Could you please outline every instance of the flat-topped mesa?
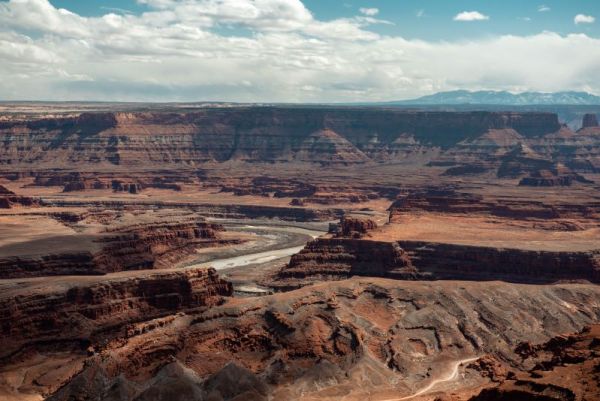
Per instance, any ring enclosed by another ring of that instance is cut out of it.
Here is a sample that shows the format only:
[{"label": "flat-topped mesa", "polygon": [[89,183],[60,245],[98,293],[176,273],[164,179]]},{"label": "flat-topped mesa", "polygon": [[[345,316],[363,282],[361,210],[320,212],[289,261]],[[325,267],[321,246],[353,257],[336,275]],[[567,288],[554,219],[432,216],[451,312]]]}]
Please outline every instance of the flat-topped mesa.
[{"label": "flat-topped mesa", "polygon": [[344,216],[341,220],[339,224],[335,226],[335,237],[342,238],[353,238],[357,239],[368,235],[368,232],[377,228],[377,223],[370,219],[363,217],[356,217],[352,216],[350,217]]},{"label": "flat-topped mesa", "polygon": [[438,212],[454,214],[481,214],[513,219],[544,219],[542,220],[561,218],[587,218],[600,215],[600,203],[594,202],[583,204],[546,202],[542,199],[538,201],[516,200],[504,198],[487,198],[479,194],[460,192],[452,188],[425,188],[425,189],[400,196],[392,204],[389,209],[390,215],[390,222],[401,222],[404,215],[413,213],[430,212]]},{"label": "flat-topped mesa", "polygon": [[600,250],[581,252],[559,252],[510,249],[417,241],[399,241],[399,245],[406,253],[415,269],[415,276],[420,279],[477,280],[503,280],[511,282],[534,283],[550,283],[563,280],[568,281],[586,281],[600,284]]},{"label": "flat-topped mesa", "polygon": [[509,249],[416,241],[389,242],[359,239],[333,238],[320,238],[307,244],[303,250],[292,256],[289,265],[280,270],[274,282],[276,287],[291,288],[312,284],[324,280],[339,280],[354,276],[384,277],[405,280],[469,280],[482,281],[499,280],[522,283],[551,283],[559,281],[582,281],[600,283],[600,250],[583,252],[558,252]]},{"label": "flat-topped mesa", "polygon": [[323,279],[338,280],[356,276],[386,277],[401,278],[412,276],[412,265],[406,253],[396,243],[349,238],[320,238],[310,242],[297,254],[293,255],[288,265],[279,271],[277,280],[284,284],[292,287],[317,282]]},{"label": "flat-topped mesa", "polygon": [[560,126],[557,115],[546,113],[451,112],[418,112],[393,109],[355,108],[325,108],[243,107],[226,109],[207,109],[186,113],[88,113],[75,117],[0,123],[0,133],[7,143],[0,151],[0,165],[25,168],[35,164],[36,169],[52,167],[96,166],[109,167],[113,166],[144,167],[194,166],[209,162],[239,161],[256,163],[293,162],[331,164],[352,164],[393,159],[398,152],[398,139],[409,138],[415,143],[409,148],[422,153],[422,144],[432,148],[448,148],[463,140],[480,136],[492,129],[511,129],[525,137],[540,137],[560,130]]},{"label": "flat-topped mesa", "polygon": [[585,114],[582,121],[582,129],[589,128],[600,127],[596,114]]}]

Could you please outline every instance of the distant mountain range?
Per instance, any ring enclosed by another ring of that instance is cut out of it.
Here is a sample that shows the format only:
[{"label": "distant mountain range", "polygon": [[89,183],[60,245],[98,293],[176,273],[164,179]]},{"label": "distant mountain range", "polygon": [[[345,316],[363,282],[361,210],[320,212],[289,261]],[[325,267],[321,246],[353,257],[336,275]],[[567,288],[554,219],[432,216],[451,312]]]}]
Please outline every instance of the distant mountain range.
[{"label": "distant mountain range", "polygon": [[459,90],[455,91],[442,92],[410,100],[387,102],[384,104],[391,105],[466,105],[470,104],[489,105],[508,105],[513,106],[536,105],[600,105],[600,96],[596,96],[585,92],[574,92],[574,91],[550,93],[532,92],[527,92],[516,94],[504,91],[474,91]]}]

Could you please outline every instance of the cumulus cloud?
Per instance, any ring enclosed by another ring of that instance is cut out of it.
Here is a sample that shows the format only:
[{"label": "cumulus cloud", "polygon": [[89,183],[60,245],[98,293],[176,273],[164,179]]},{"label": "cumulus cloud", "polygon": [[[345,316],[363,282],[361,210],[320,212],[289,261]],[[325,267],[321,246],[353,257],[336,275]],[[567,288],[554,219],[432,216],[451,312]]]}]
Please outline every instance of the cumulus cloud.
[{"label": "cumulus cloud", "polygon": [[579,14],[574,17],[574,23],[578,25],[579,24],[590,24],[595,22],[595,17],[593,16],[581,14]]},{"label": "cumulus cloud", "polygon": [[373,24],[383,22],[366,15],[323,21],[314,17],[301,1],[291,0],[142,0],[150,9],[142,15],[108,13],[100,17],[85,17],[55,8],[46,0],[13,0],[0,3],[0,91],[4,99],[138,100],[171,101],[209,100],[274,102],[318,102],[382,100],[409,98],[438,91],[456,89],[538,90],[549,91],[576,89],[600,93],[600,40],[583,34],[563,35],[548,32],[530,36],[503,36],[452,42],[435,42],[380,35],[370,29]]},{"label": "cumulus cloud", "polygon": [[378,8],[360,8],[359,11],[363,14],[369,16],[374,16],[380,13]]},{"label": "cumulus cloud", "polygon": [[481,21],[488,20],[491,18],[490,17],[481,13],[477,11],[465,11],[456,15],[454,18],[455,21],[467,22],[474,21]]}]

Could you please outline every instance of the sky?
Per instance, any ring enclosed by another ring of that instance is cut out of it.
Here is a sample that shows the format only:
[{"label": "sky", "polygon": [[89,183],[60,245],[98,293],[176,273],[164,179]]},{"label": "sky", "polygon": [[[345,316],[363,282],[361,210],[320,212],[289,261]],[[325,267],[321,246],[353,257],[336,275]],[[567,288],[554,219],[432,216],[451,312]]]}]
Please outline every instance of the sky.
[{"label": "sky", "polygon": [[193,0],[0,0],[0,100],[203,101],[264,102],[352,102],[402,100],[454,89],[556,92],[574,90],[600,95],[600,0],[592,0]]}]

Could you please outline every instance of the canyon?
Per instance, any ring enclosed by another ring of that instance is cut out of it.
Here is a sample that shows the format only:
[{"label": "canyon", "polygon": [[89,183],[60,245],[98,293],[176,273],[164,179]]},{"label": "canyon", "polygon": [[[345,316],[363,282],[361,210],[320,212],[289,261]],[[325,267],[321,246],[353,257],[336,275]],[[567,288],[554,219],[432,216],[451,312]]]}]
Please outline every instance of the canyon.
[{"label": "canyon", "polygon": [[446,111],[384,107],[215,105],[198,107],[178,105],[16,105],[0,117],[0,302],[0,400],[103,401],[347,400],[488,401],[594,401],[600,398],[600,128],[595,114],[585,111],[574,129],[554,113],[541,111]]}]

